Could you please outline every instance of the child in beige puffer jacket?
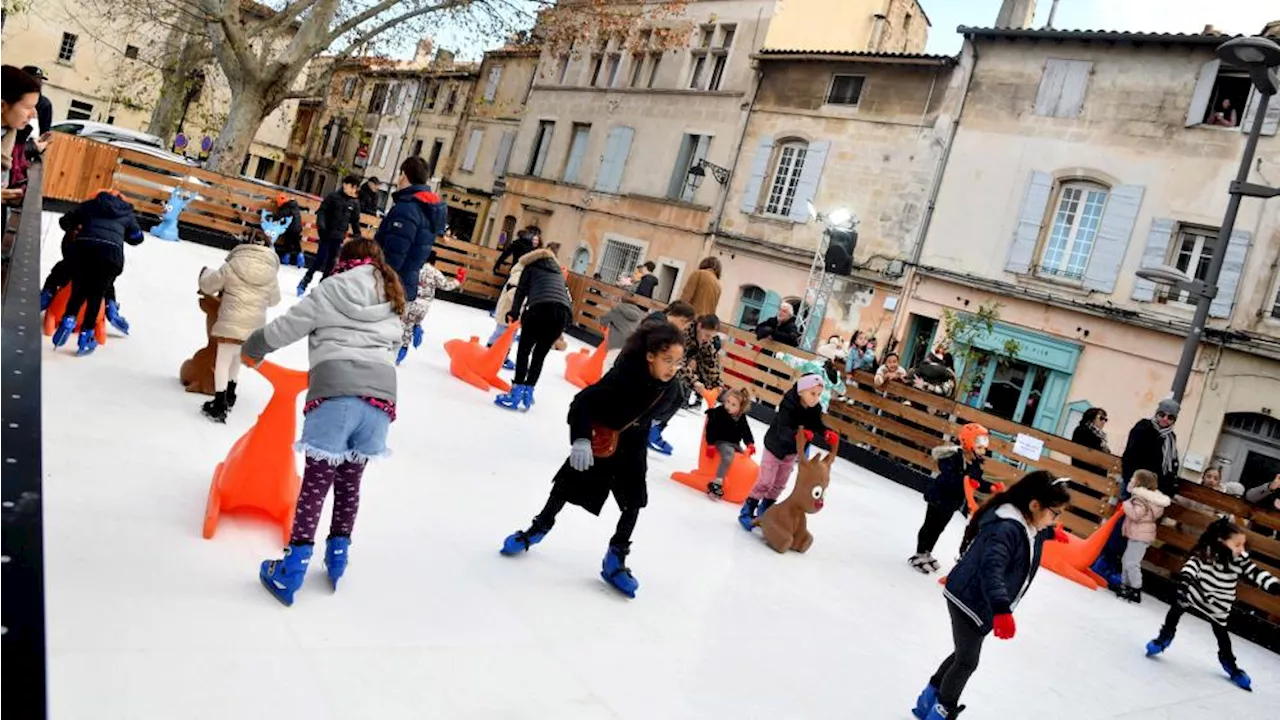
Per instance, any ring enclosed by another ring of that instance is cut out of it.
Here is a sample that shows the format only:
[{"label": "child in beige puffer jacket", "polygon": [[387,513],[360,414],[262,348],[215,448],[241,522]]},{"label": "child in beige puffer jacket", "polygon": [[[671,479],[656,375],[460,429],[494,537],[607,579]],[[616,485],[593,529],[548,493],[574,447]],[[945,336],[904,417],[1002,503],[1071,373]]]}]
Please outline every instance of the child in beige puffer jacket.
[{"label": "child in beige puffer jacket", "polygon": [[215,398],[203,405],[202,412],[213,421],[225,423],[228,412],[236,402],[236,381],[241,363],[241,346],[252,332],[265,325],[268,308],[279,304],[281,297],[277,276],[279,260],[262,230],[254,229],[244,243],[232,249],[223,265],[215,271],[203,268],[199,280],[200,292],[207,295],[220,295],[221,301],[217,319],[210,334],[218,343],[214,372]]},{"label": "child in beige puffer jacket", "polygon": [[1153,472],[1138,469],[1133,475],[1129,483],[1130,498],[1123,502],[1124,517],[1122,532],[1128,543],[1122,558],[1123,584],[1114,589],[1121,598],[1134,602],[1141,602],[1142,573],[1141,564],[1147,549],[1156,538],[1159,521],[1164,511],[1171,503],[1171,499],[1158,490],[1158,478]]}]

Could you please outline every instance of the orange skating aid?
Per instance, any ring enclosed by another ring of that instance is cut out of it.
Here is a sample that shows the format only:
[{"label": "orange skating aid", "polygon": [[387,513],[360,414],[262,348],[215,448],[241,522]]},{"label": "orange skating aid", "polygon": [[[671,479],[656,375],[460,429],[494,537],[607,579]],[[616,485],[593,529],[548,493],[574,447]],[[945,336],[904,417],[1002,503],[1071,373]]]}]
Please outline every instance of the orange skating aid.
[{"label": "orange skating aid", "polygon": [[1090,569],[1101,553],[1117,522],[1123,518],[1123,506],[1118,506],[1115,513],[1087,538],[1081,539],[1067,531],[1068,543],[1051,542],[1044,543],[1040,566],[1092,590],[1108,587],[1106,580]]},{"label": "orange skating aid", "polygon": [[[56,293],[44,315],[42,329],[44,336],[52,336],[62,318],[65,314],[71,293],[71,284],[69,283]],[[95,340],[99,346],[105,345],[107,339],[105,313],[105,299],[100,306],[94,329]],[[84,319],[84,308],[82,305],[77,315],[77,325],[75,332],[80,332]]]},{"label": "orange skating aid", "polygon": [[598,382],[603,375],[605,359],[607,353],[608,329],[606,328],[602,339],[593,351],[582,349],[566,357],[565,379],[578,388],[585,388]]},{"label": "orange skating aid", "polygon": [[493,386],[505,392],[511,389],[510,384],[498,376],[520,324],[518,321],[509,325],[506,330],[492,346],[487,348],[479,344],[479,338],[475,336],[466,341],[459,339],[450,340],[444,343],[444,348],[450,359],[450,371],[452,375],[486,392]]},{"label": "orange skating aid", "polygon": [[[755,460],[744,452],[736,452],[723,485],[723,500],[737,504],[744,502],[758,478],[759,466]],[[701,491],[705,492],[709,483],[714,479],[719,461],[719,455],[709,458],[706,453],[705,422],[698,453],[698,467],[690,472],[672,472],[671,479]]]},{"label": "orange skating aid", "polygon": [[220,513],[246,510],[267,516],[281,524],[284,543],[288,543],[301,480],[297,472],[293,447],[296,434],[297,397],[307,386],[307,373],[289,369],[265,361],[256,368],[273,386],[272,397],[253,427],[236,442],[224,461],[217,466],[210,489],[203,526],[203,537],[209,539],[215,534]]}]

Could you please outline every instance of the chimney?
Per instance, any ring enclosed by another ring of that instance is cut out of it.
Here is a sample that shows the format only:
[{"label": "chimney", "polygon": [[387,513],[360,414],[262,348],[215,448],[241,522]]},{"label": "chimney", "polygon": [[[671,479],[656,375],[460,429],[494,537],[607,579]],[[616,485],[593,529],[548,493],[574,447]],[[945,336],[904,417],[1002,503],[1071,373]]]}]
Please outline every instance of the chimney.
[{"label": "chimney", "polygon": [[413,64],[417,66],[421,66],[425,67],[430,61],[430,57],[434,48],[434,44],[432,38],[425,38],[418,41],[416,46]]},{"label": "chimney", "polygon": [[1007,29],[1026,29],[1031,27],[1034,20],[1036,5],[1036,0],[1002,0],[1002,4],[997,16],[995,27]]},{"label": "chimney", "polygon": [[453,63],[455,56],[454,52],[441,48],[436,53],[434,63],[438,65],[448,65]]}]

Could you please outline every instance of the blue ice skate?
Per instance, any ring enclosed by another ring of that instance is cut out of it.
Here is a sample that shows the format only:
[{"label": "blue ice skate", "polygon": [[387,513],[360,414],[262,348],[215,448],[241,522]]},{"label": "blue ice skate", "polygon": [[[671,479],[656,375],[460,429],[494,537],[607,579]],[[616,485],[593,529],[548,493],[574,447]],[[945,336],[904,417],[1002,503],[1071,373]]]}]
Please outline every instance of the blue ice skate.
[{"label": "blue ice skate", "polygon": [[92,354],[98,346],[93,329],[83,330],[78,335],[76,356],[86,356]]},{"label": "blue ice skate", "polygon": [[509,556],[517,555],[528,550],[533,546],[541,542],[548,532],[531,527],[528,531],[518,531],[510,535],[505,539],[500,553]]},{"label": "blue ice skate", "polygon": [[625,558],[630,549],[620,548],[610,545],[602,565],[601,577],[612,586],[630,598],[634,598],[639,584],[625,564]]},{"label": "blue ice skate", "polygon": [[415,324],[412,329],[412,345],[415,349],[419,348],[423,340],[423,336],[424,334],[423,329],[420,324]]},{"label": "blue ice skate", "polygon": [[119,307],[117,301],[111,300],[106,303],[106,308],[105,315],[109,323],[119,331],[127,336],[130,330],[130,326],[127,320],[119,312]]},{"label": "blue ice skate", "polygon": [[398,367],[406,358],[409,349],[408,346],[402,346],[398,349],[395,363]]},{"label": "blue ice skate", "polygon": [[534,389],[533,386],[525,385],[521,387],[520,403],[526,411],[531,408],[535,401],[533,393]]},{"label": "blue ice skate", "polygon": [[515,364],[511,361],[509,357],[503,361],[502,369],[507,370],[515,370]]},{"label": "blue ice skate", "polygon": [[40,296],[40,309],[42,312],[46,311],[52,302],[54,295],[52,292],[42,290]]},{"label": "blue ice skate", "polygon": [[297,297],[302,297],[306,293],[307,287],[307,283],[303,282],[298,285],[297,290]]},{"label": "blue ice skate", "polygon": [[1171,645],[1172,638],[1166,639],[1158,637],[1146,644],[1146,656],[1153,657],[1162,653]]},{"label": "blue ice skate", "polygon": [[327,538],[324,562],[331,585],[335,591],[339,580],[344,573],[348,563],[348,556],[351,539],[347,536],[336,536]]},{"label": "blue ice skate", "polygon": [[738,520],[744,530],[750,532],[753,528],[752,522],[756,516],[759,503],[758,499],[749,497],[744,503],[740,511]]},{"label": "blue ice skate", "polygon": [[1247,691],[1252,692],[1250,676],[1236,665],[1234,659],[1222,659],[1220,656],[1220,661],[1224,670],[1228,675],[1230,680],[1239,687]]},{"label": "blue ice skate", "polygon": [[260,569],[260,579],[265,588],[284,605],[291,606],[296,592],[302,585],[313,551],[313,545],[288,545],[284,551],[284,557],[280,560],[262,561]]},{"label": "blue ice skate", "polygon": [[58,326],[55,330],[52,337],[52,343],[55,348],[61,348],[68,340],[74,331],[76,324],[76,318],[68,316],[63,318]]},{"label": "blue ice skate", "polygon": [[662,437],[662,428],[655,424],[651,426],[648,441],[649,448],[662,454],[670,456],[673,452],[673,446]]},{"label": "blue ice skate", "polygon": [[918,698],[915,707],[911,711],[913,716],[921,720],[925,719],[931,710],[937,703],[937,699],[938,689],[931,683],[924,688]]},{"label": "blue ice skate", "polygon": [[523,396],[525,386],[521,385],[513,385],[509,392],[498,395],[494,401],[495,405],[511,410],[519,410]]},{"label": "blue ice skate", "polygon": [[951,710],[940,703],[935,703],[934,705],[924,717],[924,720],[950,720],[957,717],[966,707],[962,705]]}]

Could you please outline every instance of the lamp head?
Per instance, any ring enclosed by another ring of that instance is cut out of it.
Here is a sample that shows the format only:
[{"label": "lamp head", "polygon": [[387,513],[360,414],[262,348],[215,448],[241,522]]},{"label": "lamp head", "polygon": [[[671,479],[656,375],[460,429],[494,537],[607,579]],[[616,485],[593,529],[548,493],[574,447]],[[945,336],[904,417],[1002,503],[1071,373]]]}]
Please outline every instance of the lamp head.
[{"label": "lamp head", "polygon": [[1168,265],[1158,265],[1139,269],[1135,274],[1140,278],[1160,285],[1175,286],[1181,283],[1191,283],[1191,278],[1178,268]]}]

